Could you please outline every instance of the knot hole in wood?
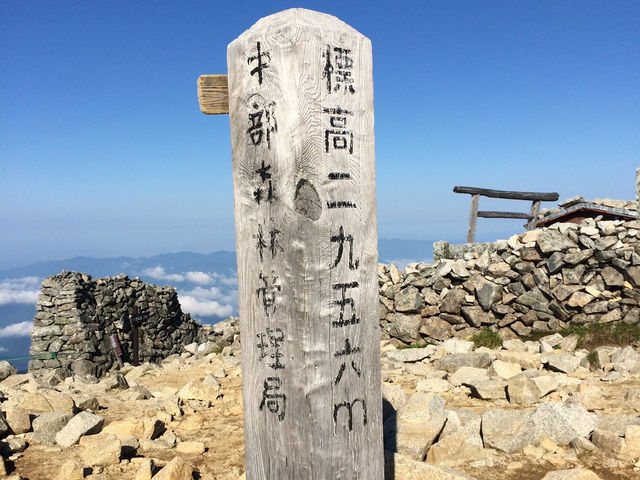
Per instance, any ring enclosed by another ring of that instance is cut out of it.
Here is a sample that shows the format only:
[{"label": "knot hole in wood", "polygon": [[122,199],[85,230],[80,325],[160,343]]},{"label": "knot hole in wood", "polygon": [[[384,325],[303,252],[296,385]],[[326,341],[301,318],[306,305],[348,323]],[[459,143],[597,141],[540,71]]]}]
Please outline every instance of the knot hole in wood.
[{"label": "knot hole in wood", "polygon": [[297,183],[294,201],[295,211],[300,214],[314,221],[318,220],[320,218],[322,211],[321,201],[316,189],[311,182],[303,178]]}]

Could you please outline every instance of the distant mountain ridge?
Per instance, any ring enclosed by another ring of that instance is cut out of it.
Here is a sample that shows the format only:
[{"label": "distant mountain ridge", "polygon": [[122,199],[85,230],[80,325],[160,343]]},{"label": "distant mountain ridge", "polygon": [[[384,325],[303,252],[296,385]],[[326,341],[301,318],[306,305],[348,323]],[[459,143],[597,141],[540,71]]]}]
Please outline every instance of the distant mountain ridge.
[{"label": "distant mountain ridge", "polygon": [[125,273],[131,276],[138,276],[146,269],[162,266],[169,273],[185,271],[216,271],[220,273],[227,273],[236,269],[236,257],[234,252],[221,250],[208,254],[202,254],[190,252],[182,252],[161,254],[153,256],[136,258],[130,257],[97,258],[89,257],[75,257],[68,259],[39,262],[23,266],[0,270],[0,278],[17,278],[31,276],[44,278],[64,270],[83,272],[97,277],[110,276]]},{"label": "distant mountain ridge", "polygon": [[[16,278],[32,276],[43,278],[59,273],[63,270],[76,271],[86,273],[96,277],[112,276],[124,273],[130,276],[142,276],[144,271],[161,265],[168,274],[189,271],[217,272],[227,274],[236,270],[236,257],[235,252],[220,250],[207,254],[187,252],[166,253],[152,256],[138,257],[123,257],[100,258],[81,256],[67,259],[37,262],[32,264],[0,270],[0,278]],[[432,261],[432,240],[379,239],[379,263],[386,263],[401,260],[405,262],[418,261]]]}]

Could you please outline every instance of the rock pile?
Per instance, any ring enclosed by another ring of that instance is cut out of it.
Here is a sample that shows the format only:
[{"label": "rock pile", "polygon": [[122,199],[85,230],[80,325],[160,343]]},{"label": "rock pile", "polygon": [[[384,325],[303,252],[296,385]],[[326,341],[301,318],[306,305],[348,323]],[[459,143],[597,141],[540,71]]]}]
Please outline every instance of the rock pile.
[{"label": "rock pile", "polygon": [[380,321],[386,335],[408,344],[416,342],[442,340],[453,337],[467,338],[485,327],[498,331],[504,339],[528,335],[532,330],[554,331],[571,324],[620,322],[637,323],[640,319],[640,221],[602,221],[587,219],[580,224],[562,223],[512,236],[509,240],[486,244],[470,244],[464,249],[456,249],[440,243],[433,248],[442,256],[433,264],[411,264],[401,272],[393,265],[379,267],[380,306]]},{"label": "rock pile", "polygon": [[[437,346],[398,350],[388,341],[382,348],[383,392],[386,399],[385,444],[389,449],[418,461],[450,466],[491,466],[502,454],[518,454],[530,460],[579,466],[584,452],[600,452],[611,466],[634,465],[640,468],[640,389],[634,387],[640,378],[640,355],[634,348],[601,347],[599,351],[604,355],[602,365],[591,372],[586,350],[574,351],[575,346],[568,337],[553,334],[536,341],[507,340],[501,349],[474,348],[473,342],[450,339]],[[445,398],[455,404],[462,398],[477,399],[470,409],[448,408]],[[407,396],[403,387],[412,376],[415,382],[414,393]],[[624,413],[616,413],[622,404]]]},{"label": "rock pile", "polygon": [[[428,347],[398,349],[390,340],[381,341],[381,351],[386,480],[558,479],[636,478],[640,469],[640,353],[633,347],[600,347],[597,364],[589,361],[585,350],[576,350],[571,338],[553,334],[536,341],[506,340],[500,349],[474,348],[474,343],[453,338]],[[4,460],[0,464],[15,479],[90,479],[130,478],[138,480],[227,480],[244,480],[241,387],[238,341],[219,352],[212,342],[185,346],[181,355],[173,355],[159,364],[127,365],[118,373],[100,379],[87,375],[74,375],[53,387],[42,377],[8,371],[8,376],[0,382],[0,451]]]},{"label": "rock pile", "polygon": [[37,312],[31,334],[31,355],[37,357],[29,362],[29,371],[45,369],[50,373],[63,378],[72,373],[100,376],[118,365],[110,337],[117,333],[125,361],[130,361],[132,349],[132,324],[134,312],[139,313],[139,361],[156,362],[182,350],[183,345],[191,343],[198,338],[199,324],[188,315],[182,313],[174,287],[159,287],[129,278],[124,274],[111,278],[92,279],[89,275],[65,271],[44,280],[36,307]]},{"label": "rock pile", "polygon": [[[0,384],[2,399],[0,415],[0,478],[12,472],[11,478],[48,479],[64,480],[89,478],[94,479],[121,478],[165,480],[192,480],[195,471],[202,480],[237,479],[242,473],[236,465],[225,474],[222,464],[212,468],[216,475],[195,466],[210,445],[219,442],[216,436],[208,437],[202,430],[206,417],[222,424],[230,414],[241,417],[240,397],[241,391],[238,350],[227,346],[223,354],[211,351],[213,343],[196,345],[196,355],[181,350],[181,355],[170,355],[162,364],[148,363],[135,367],[127,364],[119,371],[100,379],[88,374],[75,374],[53,387],[45,377],[32,374],[18,374],[0,364],[9,374]],[[227,452],[235,465],[241,464],[241,453]],[[224,400],[223,383],[230,389]],[[235,443],[243,441],[241,433]]]}]

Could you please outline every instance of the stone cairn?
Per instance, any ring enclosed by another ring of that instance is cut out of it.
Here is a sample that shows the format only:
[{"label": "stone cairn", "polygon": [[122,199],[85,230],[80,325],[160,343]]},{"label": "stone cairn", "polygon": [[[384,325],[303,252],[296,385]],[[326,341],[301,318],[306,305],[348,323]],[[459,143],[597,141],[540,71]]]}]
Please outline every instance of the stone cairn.
[{"label": "stone cairn", "polygon": [[[88,374],[99,376],[117,367],[118,363],[110,338],[112,334],[117,334],[122,348],[122,360],[131,362],[132,342],[132,327],[131,322],[136,306],[141,318],[139,348],[139,362],[157,362],[172,354],[181,352],[183,346],[197,340],[200,326],[189,314],[183,314],[174,287],[159,287],[145,283],[137,279],[131,279],[123,274],[113,277],[93,279],[87,274],[64,271],[60,274],[43,280],[32,331],[30,355],[37,357],[29,362],[29,370],[33,372],[43,369],[60,369],[63,374]],[[46,358],[49,353],[52,358]]]},{"label": "stone cairn", "polygon": [[572,324],[622,321],[629,323],[639,322],[640,313],[640,221],[603,221],[588,219],[579,224],[562,223],[512,236],[509,240],[483,244],[450,245],[444,241],[434,244],[435,264],[410,264],[401,273],[395,265],[379,265],[380,318],[383,335],[405,344],[440,341],[451,337],[468,338],[485,327],[498,332],[505,339],[529,335],[533,330],[554,331]]}]

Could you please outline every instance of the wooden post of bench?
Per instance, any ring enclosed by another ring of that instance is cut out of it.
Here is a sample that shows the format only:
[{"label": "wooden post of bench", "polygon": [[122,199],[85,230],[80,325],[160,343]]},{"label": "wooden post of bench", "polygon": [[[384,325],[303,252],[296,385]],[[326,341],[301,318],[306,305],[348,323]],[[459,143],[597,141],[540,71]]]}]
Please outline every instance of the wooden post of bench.
[{"label": "wooden post of bench", "polygon": [[377,246],[374,158],[372,57],[370,40],[335,17],[303,9],[290,9],[262,19],[228,46],[228,89],[234,187],[242,358],[246,469],[248,480],[324,479],[375,480],[383,479],[382,421],[378,315]]},{"label": "wooden post of bench", "polygon": [[471,205],[470,210],[469,223],[467,235],[467,243],[472,243],[475,241],[475,237],[476,229],[479,198],[478,193],[471,196]]},{"label": "wooden post of bench", "polygon": [[527,230],[533,230],[536,228],[536,224],[540,208],[541,201],[539,200],[534,200],[531,207],[530,214],[531,217],[526,227]]},{"label": "wooden post of bench", "polygon": [[[489,218],[504,218],[523,219],[527,220],[526,229],[529,230],[535,229],[541,201],[557,201],[560,195],[556,192],[530,192],[508,191],[462,186],[454,186],[453,193],[462,193],[472,195],[468,230],[467,235],[467,243],[473,243],[475,239],[476,225],[478,217]],[[494,198],[520,200],[529,200],[533,202],[529,213],[517,212],[485,211],[479,211],[478,206],[479,196],[483,196]]]}]

